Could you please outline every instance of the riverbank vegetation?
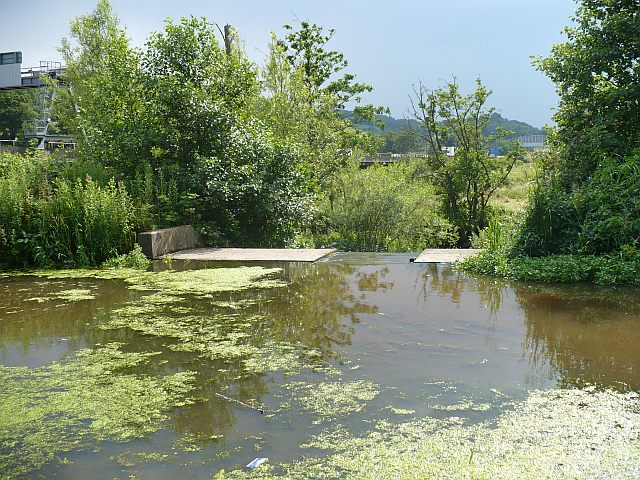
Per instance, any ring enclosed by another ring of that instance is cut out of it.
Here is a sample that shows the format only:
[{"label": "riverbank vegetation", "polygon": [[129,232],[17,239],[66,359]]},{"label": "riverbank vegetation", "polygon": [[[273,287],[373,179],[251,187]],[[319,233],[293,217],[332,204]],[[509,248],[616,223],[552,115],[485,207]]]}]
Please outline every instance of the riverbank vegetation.
[{"label": "riverbank vegetation", "polygon": [[[516,149],[499,158],[489,156],[487,147],[505,134],[501,131],[485,134],[494,112],[485,105],[490,91],[480,83],[471,95],[462,94],[455,81],[440,89],[421,88],[415,107],[423,113],[418,129],[459,145],[454,158],[442,154],[442,142],[427,145],[434,158],[392,168],[358,169],[363,158],[383,149],[384,139],[372,131],[387,108],[364,104],[362,99],[373,87],[357,80],[343,54],[328,47],[335,32],[307,22],[284,27],[284,36],[273,35],[262,67],[248,60],[237,32],[229,28],[219,41],[217,27],[201,18],[168,19],[162,31],[151,33],[143,47],[133,48],[108,0],[100,0],[93,12],[75,19],[61,49],[66,65],[65,83],[73,88],[61,95],[56,117],[79,142],[73,163],[86,167],[85,173],[70,165],[58,171],[63,162],[31,156],[39,171],[21,172],[21,159],[5,155],[3,163],[15,165],[1,174],[11,193],[0,216],[0,263],[12,266],[93,266],[132,248],[136,232],[143,228],[193,224],[212,246],[333,246],[353,250],[419,250],[427,246],[465,245],[485,226],[492,194],[503,184],[519,153]],[[469,105],[468,115],[453,118],[452,101]],[[90,207],[90,201],[100,202],[100,208]],[[97,236],[96,227],[109,231]]]},{"label": "riverbank vegetation", "polygon": [[475,91],[464,94],[455,79],[438,88],[414,85],[410,126],[393,140],[428,155],[391,167],[358,168],[363,157],[385,149],[383,107],[364,104],[361,98],[373,89],[350,73],[347,58],[329,47],[334,31],[307,22],[285,27],[283,36],[273,34],[263,65],[249,62],[237,32],[229,28],[220,41],[215,26],[195,17],[167,21],[163,30],[151,34],[143,47],[133,48],[108,1],[100,0],[94,12],[75,19],[61,49],[67,65],[66,82],[73,86],[56,115],[78,140],[78,151],[72,163],[32,156],[28,162],[5,154],[0,179],[7,194],[0,201],[0,264],[12,266],[93,266],[132,249],[137,230],[192,223],[212,246],[334,246],[344,250],[410,251],[429,247],[480,246],[488,252],[459,265],[464,271],[526,279],[632,284],[638,260],[637,179],[640,127],[634,112],[638,102],[637,29],[632,3],[618,7],[582,2],[566,43],[554,46],[550,56],[534,63],[556,83],[560,100],[545,153],[526,156],[488,103],[490,90],[478,81]]},{"label": "riverbank vegetation", "polygon": [[640,23],[635,2],[608,3],[583,1],[576,14],[576,25],[566,29],[568,42],[553,46],[550,57],[538,59],[534,64],[556,83],[560,104],[554,116],[557,126],[551,130],[551,149],[539,159],[535,182],[524,217],[515,223],[504,219],[495,223],[484,235],[494,239],[485,253],[458,266],[466,272],[504,276],[524,280],[571,282],[588,281],[604,284],[637,284],[640,273],[640,253],[637,248],[640,237],[639,209],[640,125],[637,114],[637,106],[640,99],[637,43],[639,38]]},{"label": "riverbank vegetation", "polygon": [[81,266],[98,265],[110,258],[132,250],[135,240],[134,231],[147,226],[147,217],[144,209],[137,208],[121,182],[117,183],[98,166],[79,161],[72,164],[63,159],[35,154],[26,156],[6,154],[0,154],[0,260],[3,264],[16,267]]}]

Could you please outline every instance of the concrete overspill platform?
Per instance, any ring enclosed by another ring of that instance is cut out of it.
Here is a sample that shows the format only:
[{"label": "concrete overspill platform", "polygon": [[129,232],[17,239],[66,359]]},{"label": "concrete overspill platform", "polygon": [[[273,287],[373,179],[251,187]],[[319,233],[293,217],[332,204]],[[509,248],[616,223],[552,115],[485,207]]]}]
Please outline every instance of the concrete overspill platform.
[{"label": "concrete overspill platform", "polygon": [[335,252],[337,249],[262,249],[240,248],[197,248],[168,254],[164,256],[177,260],[220,261],[275,261],[298,262],[314,262]]},{"label": "concrete overspill platform", "polygon": [[159,258],[168,253],[201,247],[203,246],[200,234],[190,225],[184,225],[180,226],[139,233],[138,240],[143,252],[147,258],[154,259]]},{"label": "concrete overspill platform", "polygon": [[483,249],[424,249],[414,261],[416,263],[450,263],[470,257],[480,253]]}]

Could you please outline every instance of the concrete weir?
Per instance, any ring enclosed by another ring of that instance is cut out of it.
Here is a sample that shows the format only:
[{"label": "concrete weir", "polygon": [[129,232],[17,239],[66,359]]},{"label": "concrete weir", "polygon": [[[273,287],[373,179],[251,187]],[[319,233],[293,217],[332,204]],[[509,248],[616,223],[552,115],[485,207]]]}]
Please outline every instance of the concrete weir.
[{"label": "concrete weir", "polygon": [[483,250],[480,249],[424,249],[414,261],[416,263],[450,263],[470,257],[479,253]]},{"label": "concrete weir", "polygon": [[156,230],[147,232],[143,232],[138,235],[138,241],[145,256],[151,259],[157,259],[169,253],[203,246],[200,234],[190,225],[183,225],[175,227]]},{"label": "concrete weir", "polygon": [[164,256],[177,260],[223,261],[274,261],[297,262],[314,262],[335,252],[337,249],[263,249],[241,248],[197,248],[168,254]]}]

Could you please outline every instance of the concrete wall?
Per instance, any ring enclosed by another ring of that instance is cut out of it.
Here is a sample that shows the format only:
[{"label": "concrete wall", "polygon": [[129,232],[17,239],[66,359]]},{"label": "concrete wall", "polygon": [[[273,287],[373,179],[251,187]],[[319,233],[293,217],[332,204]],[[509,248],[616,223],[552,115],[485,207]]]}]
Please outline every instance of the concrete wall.
[{"label": "concrete wall", "polygon": [[181,226],[140,233],[138,236],[138,243],[141,245],[143,253],[150,259],[156,259],[166,254],[189,249],[197,248],[203,246],[202,240],[200,235],[190,224]]}]

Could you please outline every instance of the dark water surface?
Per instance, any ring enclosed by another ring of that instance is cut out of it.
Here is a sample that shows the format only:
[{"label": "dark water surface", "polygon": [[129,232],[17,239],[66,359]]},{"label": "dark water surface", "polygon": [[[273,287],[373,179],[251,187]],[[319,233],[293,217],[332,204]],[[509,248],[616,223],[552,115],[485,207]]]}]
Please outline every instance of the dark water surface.
[{"label": "dark water surface", "polygon": [[[303,366],[295,372],[269,371],[263,374],[235,375],[241,364],[170,349],[172,340],[159,335],[146,335],[126,328],[105,330],[99,326],[109,320],[112,311],[145,295],[116,280],[78,279],[50,280],[33,277],[0,278],[0,365],[37,368],[61,360],[77,350],[115,341],[123,343],[127,351],[160,352],[143,371],[161,373],[189,370],[197,372],[197,403],[174,409],[163,429],[146,437],[125,442],[101,442],[98,447],[64,453],[65,463],[51,462],[26,477],[75,479],[122,478],[160,479],[164,478],[205,479],[222,469],[240,468],[259,455],[279,464],[310,452],[299,448],[309,437],[338,421],[355,433],[366,431],[373,420],[403,421],[402,410],[443,419],[453,413],[474,422],[495,418],[514,400],[525,398],[530,390],[595,384],[620,390],[640,391],[640,290],[589,286],[546,286],[508,283],[490,278],[470,278],[444,265],[409,263],[410,254],[337,254],[319,264],[285,264],[279,277],[289,284],[285,287],[216,295],[210,299],[192,298],[185,300],[205,316],[220,314],[219,302],[255,301],[234,315],[264,318],[245,341],[260,344],[269,339],[317,352],[308,364],[323,365],[325,370]],[[296,401],[294,385],[313,385],[323,382],[354,382],[364,380],[376,386],[377,396],[341,415],[321,414]],[[96,298],[72,301],[51,294],[71,290],[87,291]],[[264,415],[215,395],[220,393],[266,409]],[[174,263],[173,268],[198,268],[204,265]],[[187,437],[190,448],[177,447]],[[148,457],[134,456],[143,451]]]}]

